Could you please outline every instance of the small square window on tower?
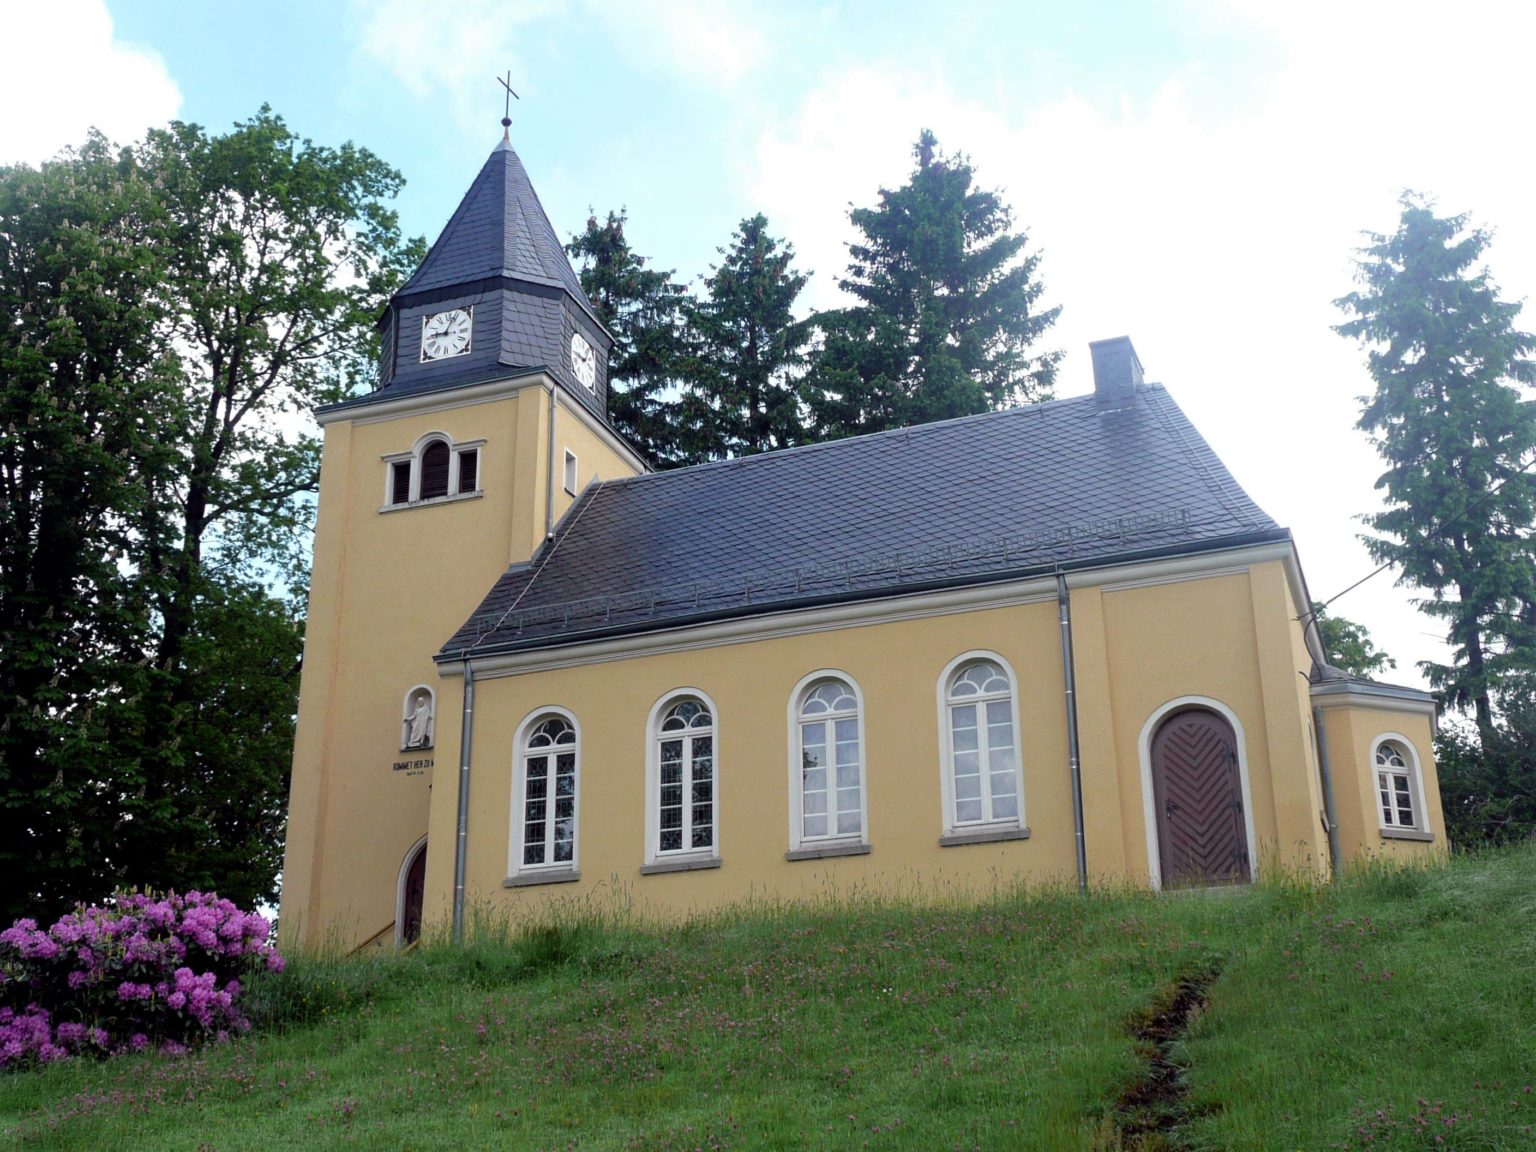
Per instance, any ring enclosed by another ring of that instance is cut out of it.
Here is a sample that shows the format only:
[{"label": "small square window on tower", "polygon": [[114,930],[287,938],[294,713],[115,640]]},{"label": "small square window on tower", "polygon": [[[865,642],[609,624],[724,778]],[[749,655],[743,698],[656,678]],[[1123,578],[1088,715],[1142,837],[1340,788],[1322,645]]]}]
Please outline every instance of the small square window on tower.
[{"label": "small square window on tower", "polygon": [[564,454],[563,486],[566,493],[574,496],[577,492],[577,475],[578,463],[576,455],[567,449]]}]

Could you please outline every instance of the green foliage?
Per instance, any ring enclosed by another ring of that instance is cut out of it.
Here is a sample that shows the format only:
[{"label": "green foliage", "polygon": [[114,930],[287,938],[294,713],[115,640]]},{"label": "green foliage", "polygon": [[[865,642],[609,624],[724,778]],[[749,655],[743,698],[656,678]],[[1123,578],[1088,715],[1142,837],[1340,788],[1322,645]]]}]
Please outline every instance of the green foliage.
[{"label": "green foliage", "polygon": [[792,270],[793,248],[769,235],[767,218],[759,214],[742,222],[727,248],[721,249],[722,261],[705,280],[706,296],[686,306],[689,348],[683,380],[689,398],[703,413],[704,441],[692,455],[704,460],[751,454],[789,446],[801,440],[803,426],[801,377],[809,331],[793,317],[794,304],[808,277]]},{"label": "green foliage", "polygon": [[905,426],[1049,398],[1061,353],[1031,351],[1059,315],[1059,308],[1040,308],[1039,253],[1024,255],[1027,234],[1013,230],[1013,215],[997,193],[974,188],[974,171],[965,155],[943,155],[932,133],[924,130],[913,150],[917,166],[903,187],[881,190],[878,207],[853,209],[849,217],[863,239],[851,245],[848,275],[839,284],[859,301],[853,307],[815,317],[822,341],[810,382],[817,437],[824,439]]},{"label": "green foliage", "polygon": [[1384,651],[1377,649],[1365,627],[1346,618],[1329,615],[1321,602],[1312,602],[1312,613],[1317,625],[1324,649],[1332,666],[1355,676],[1369,678],[1387,669],[1396,668],[1396,662]]},{"label": "green foliage", "polygon": [[1502,694],[1500,711],[1490,737],[1484,740],[1460,727],[1444,725],[1437,737],[1435,747],[1436,766],[1448,837],[1456,847],[1470,848],[1536,837],[1536,694],[1527,688]]},{"label": "green foliage", "polygon": [[1361,867],[1336,886],[1292,881],[1216,894],[1001,892],[979,903],[931,892],[923,902],[825,898],[818,906],[741,906],[669,928],[570,915],[477,938],[465,951],[429,944],[401,956],[294,958],[285,973],[253,982],[244,1001],[252,1012],[287,988],[265,1035],[173,1062],[150,1058],[0,1077],[0,1134],[26,1147],[195,1149],[215,1131],[220,1149],[382,1147],[783,1148],[787,1147],[1121,1149],[1121,1102],[1148,1067],[1132,1031],[1180,980],[1219,969],[1205,1006],[1168,1050],[1190,1092],[1172,1146],[1266,1150],[1429,1147],[1443,1133],[1448,1147],[1527,1149],[1536,1118],[1533,1045],[1536,844],[1422,868]]},{"label": "green foliage", "polygon": [[1379,534],[1365,540],[1377,560],[1394,564],[1401,582],[1427,591],[1420,608],[1446,622],[1455,664],[1422,666],[1453,707],[1472,710],[1485,745],[1493,733],[1492,698],[1503,677],[1536,671],[1536,473],[1536,403],[1519,386],[1536,383],[1535,337],[1514,327],[1521,306],[1502,301],[1486,269],[1472,271],[1490,241],[1463,216],[1437,217],[1423,200],[1405,193],[1398,230],[1392,235],[1370,234],[1357,266],[1361,289],[1336,302],[1351,318],[1336,330],[1365,344],[1375,393],[1364,399],[1359,427],[1370,434],[1388,468],[1378,480],[1387,510],[1364,518]]},{"label": "green foliage", "polygon": [[596,313],[616,341],[609,364],[609,420],[643,456],[661,468],[686,461],[689,455],[688,437],[669,391],[675,386],[684,352],[682,321],[686,290],[672,281],[672,273],[646,268],[646,259],[632,250],[625,235],[626,213],[610,211],[602,222],[592,214],[583,233],[573,237],[565,249],[578,264],[579,280]]},{"label": "green foliage", "polygon": [[322,147],[300,138],[266,108],[222,136],[178,122],[116,152],[100,136],[40,168],[0,169],[0,312],[17,320],[0,331],[0,714],[0,865],[12,882],[0,900],[0,916],[51,915],[127,882],[162,889],[210,886],[246,906],[272,897],[282,828],[318,442],[294,429],[313,406],[342,398],[374,364],[372,320],[388,291],[420,255],[420,244],[403,244],[387,201],[400,187],[400,175],[363,149]]}]

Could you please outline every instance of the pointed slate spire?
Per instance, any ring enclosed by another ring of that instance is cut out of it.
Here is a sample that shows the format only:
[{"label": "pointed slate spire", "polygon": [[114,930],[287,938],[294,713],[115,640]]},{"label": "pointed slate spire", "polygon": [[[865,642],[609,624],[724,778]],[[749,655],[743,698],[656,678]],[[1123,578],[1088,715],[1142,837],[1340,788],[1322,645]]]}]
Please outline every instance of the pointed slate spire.
[{"label": "pointed slate spire", "polygon": [[508,140],[503,140],[492,152],[422,265],[401,290],[402,295],[476,281],[496,274],[564,288],[589,310],[590,304],[518,156]]},{"label": "pointed slate spire", "polygon": [[[543,368],[587,407],[606,419],[607,357],[613,341],[597,317],[515,150],[505,136],[490,154],[421,266],[393,298],[380,324],[385,339],[380,388],[396,395],[479,383]],[[454,310],[470,313],[468,346],[431,359],[433,348],[423,354],[423,330],[435,315]],[[582,353],[584,374],[573,361],[573,342]]]}]

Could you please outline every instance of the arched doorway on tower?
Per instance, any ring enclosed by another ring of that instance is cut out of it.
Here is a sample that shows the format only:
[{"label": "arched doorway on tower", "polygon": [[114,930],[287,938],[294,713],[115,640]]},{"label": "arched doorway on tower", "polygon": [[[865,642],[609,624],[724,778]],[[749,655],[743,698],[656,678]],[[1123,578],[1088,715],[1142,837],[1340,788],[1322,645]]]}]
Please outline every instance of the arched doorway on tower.
[{"label": "arched doorway on tower", "polygon": [[403,947],[414,943],[420,938],[423,912],[427,840],[424,836],[407,854],[401,869],[397,896],[396,938],[397,946]]},{"label": "arched doorway on tower", "polygon": [[1230,722],[1214,709],[1191,705],[1162,718],[1151,739],[1150,762],[1161,887],[1167,889],[1246,883],[1252,878],[1238,740]]}]

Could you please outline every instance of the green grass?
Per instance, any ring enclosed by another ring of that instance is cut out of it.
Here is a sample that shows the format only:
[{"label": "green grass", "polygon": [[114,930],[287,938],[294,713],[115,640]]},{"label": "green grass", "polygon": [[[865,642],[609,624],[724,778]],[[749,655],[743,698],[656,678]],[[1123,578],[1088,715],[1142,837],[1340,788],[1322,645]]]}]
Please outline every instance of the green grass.
[{"label": "green grass", "polygon": [[1188,1117],[1165,1146],[1219,1149],[1536,1149],[1536,846],[1414,871],[1367,871],[1336,887],[1278,884],[1226,895],[1011,893],[982,903],[888,904],[856,900],[810,909],[750,906],[664,930],[586,911],[532,929],[482,928],[483,942],[459,951],[439,946],[384,960],[302,960],[253,989],[252,1007],[268,1022],[261,1034],[180,1060],[150,1056],[0,1075],[0,1141],[29,1149],[525,1149],[977,1148],[1116,1149],[1116,1104],[1148,1060],[1129,1030],[1182,977],[1219,969],[1206,1006],[1170,1054],[1186,1068]]}]

